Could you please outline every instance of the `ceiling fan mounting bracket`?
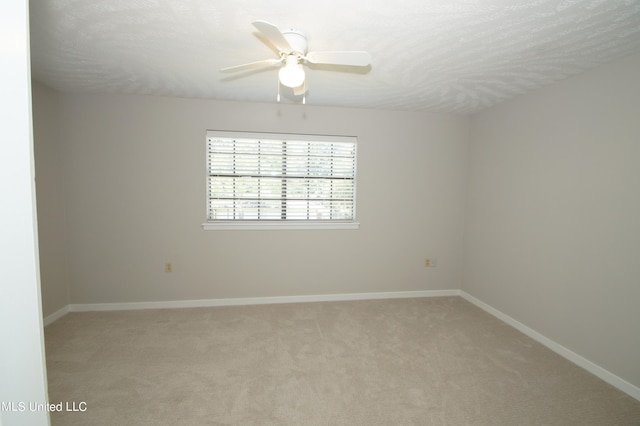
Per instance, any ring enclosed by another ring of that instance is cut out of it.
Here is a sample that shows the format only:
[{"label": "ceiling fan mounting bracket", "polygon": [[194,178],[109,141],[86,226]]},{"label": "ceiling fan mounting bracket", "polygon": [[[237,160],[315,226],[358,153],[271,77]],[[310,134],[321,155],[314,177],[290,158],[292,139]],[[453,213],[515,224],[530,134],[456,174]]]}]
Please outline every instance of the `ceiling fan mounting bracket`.
[{"label": "ceiling fan mounting bracket", "polygon": [[300,56],[304,56],[307,52],[308,46],[306,36],[303,32],[295,29],[287,29],[282,31],[282,35],[289,44],[294,52]]}]

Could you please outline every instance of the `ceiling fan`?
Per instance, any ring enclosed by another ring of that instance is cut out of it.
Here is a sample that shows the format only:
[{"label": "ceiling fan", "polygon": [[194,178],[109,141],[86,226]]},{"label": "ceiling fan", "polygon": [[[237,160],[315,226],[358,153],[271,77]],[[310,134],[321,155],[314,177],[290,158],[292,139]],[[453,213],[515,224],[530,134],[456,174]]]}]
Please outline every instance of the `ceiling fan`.
[{"label": "ceiling fan", "polygon": [[303,95],[303,104],[305,100],[305,94],[307,90],[305,74],[303,64],[317,64],[347,66],[366,67],[370,65],[372,58],[369,52],[363,51],[317,51],[308,52],[307,40],[305,34],[299,30],[289,29],[281,31],[278,27],[265,21],[255,21],[251,24],[277,49],[280,58],[273,58],[220,69],[223,72],[230,72],[239,71],[262,67],[280,65],[277,101],[280,101],[280,85],[292,88],[294,95]]}]

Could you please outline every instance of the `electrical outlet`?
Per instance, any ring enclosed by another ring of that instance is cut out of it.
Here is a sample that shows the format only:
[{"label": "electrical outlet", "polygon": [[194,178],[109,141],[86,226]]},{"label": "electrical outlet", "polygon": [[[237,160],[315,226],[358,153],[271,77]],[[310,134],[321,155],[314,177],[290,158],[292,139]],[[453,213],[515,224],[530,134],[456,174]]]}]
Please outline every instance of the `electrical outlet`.
[{"label": "electrical outlet", "polygon": [[165,267],[164,269],[165,273],[169,273],[173,272],[173,267],[171,262],[165,262]]},{"label": "electrical outlet", "polygon": [[424,266],[428,268],[433,268],[437,267],[437,259],[432,257],[430,258],[425,258],[424,261]]}]

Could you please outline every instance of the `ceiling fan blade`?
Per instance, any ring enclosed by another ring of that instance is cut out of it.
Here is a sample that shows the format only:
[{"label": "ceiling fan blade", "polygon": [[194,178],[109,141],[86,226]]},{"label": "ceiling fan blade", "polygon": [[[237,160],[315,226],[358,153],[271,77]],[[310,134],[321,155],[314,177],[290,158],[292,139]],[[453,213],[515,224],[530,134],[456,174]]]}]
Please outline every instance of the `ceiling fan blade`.
[{"label": "ceiling fan blade", "polygon": [[231,72],[244,70],[258,68],[276,64],[282,62],[282,59],[268,59],[239,65],[223,68],[219,71],[224,72]]},{"label": "ceiling fan blade", "polygon": [[288,54],[293,52],[293,50],[289,43],[282,34],[278,27],[272,24],[265,21],[254,21],[252,24],[266,37],[268,41],[274,45],[279,51]]},{"label": "ceiling fan blade", "polygon": [[327,64],[336,65],[359,66],[363,67],[371,64],[372,58],[371,54],[365,51],[319,51],[317,52],[310,52],[306,54],[305,59],[312,64]]}]

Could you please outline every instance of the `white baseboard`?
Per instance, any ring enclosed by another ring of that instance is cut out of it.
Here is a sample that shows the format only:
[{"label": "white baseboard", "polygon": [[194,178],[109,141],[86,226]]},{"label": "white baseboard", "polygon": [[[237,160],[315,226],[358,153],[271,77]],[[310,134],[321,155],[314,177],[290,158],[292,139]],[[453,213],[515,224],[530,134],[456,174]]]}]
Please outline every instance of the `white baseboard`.
[{"label": "white baseboard", "polygon": [[46,326],[54,322],[71,311],[71,305],[67,305],[61,309],[47,316],[43,319],[43,323],[45,327]]},{"label": "white baseboard", "polygon": [[426,290],[424,291],[380,292],[372,293],[333,294],[319,295],[284,296],[270,297],[240,298],[207,299],[174,301],[138,302],[91,304],[69,304],[70,312],[97,311],[135,310],[144,309],[159,309],[230,306],[272,304],[316,302],[385,299],[459,296],[459,290]]},{"label": "white baseboard", "polygon": [[458,294],[463,298],[506,323],[570,361],[588,371],[601,379],[611,385],[640,401],[640,388],[630,383],[583,357],[532,329],[471,295],[461,290]]}]

